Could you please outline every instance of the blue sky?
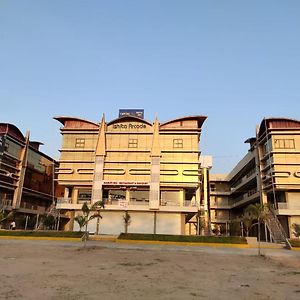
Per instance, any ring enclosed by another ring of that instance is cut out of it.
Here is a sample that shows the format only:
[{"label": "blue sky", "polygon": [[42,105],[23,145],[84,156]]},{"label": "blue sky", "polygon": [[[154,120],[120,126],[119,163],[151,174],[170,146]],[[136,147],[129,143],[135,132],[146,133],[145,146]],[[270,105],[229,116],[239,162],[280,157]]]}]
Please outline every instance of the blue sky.
[{"label": "blue sky", "polygon": [[31,139],[44,142],[43,151],[57,158],[61,140],[58,123],[51,117],[59,115],[75,116],[99,122],[103,111],[108,121],[117,117],[119,108],[145,108],[145,118],[152,121],[157,113],[161,122],[187,115],[204,115],[209,116],[203,128],[200,145],[203,154],[214,156],[214,172],[228,172],[246,153],[249,146],[242,142],[255,134],[255,128],[265,116],[300,118],[300,1],[250,1],[150,0],[88,1],[70,0],[32,1],[0,0],[0,121],[16,124],[22,132],[31,130]]}]

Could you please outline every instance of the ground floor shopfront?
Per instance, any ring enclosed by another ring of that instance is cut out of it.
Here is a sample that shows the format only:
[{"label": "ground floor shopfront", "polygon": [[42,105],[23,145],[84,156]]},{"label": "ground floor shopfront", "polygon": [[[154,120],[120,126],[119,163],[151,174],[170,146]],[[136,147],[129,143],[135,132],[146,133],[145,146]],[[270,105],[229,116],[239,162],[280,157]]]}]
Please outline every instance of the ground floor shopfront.
[{"label": "ground floor shopfront", "polygon": [[[155,209],[151,209],[149,202],[149,185],[130,186],[110,185],[103,185],[102,199],[106,207],[100,211],[102,218],[96,218],[90,221],[88,225],[88,232],[104,234],[119,234],[126,231],[134,233],[181,234],[195,234],[195,217],[198,211],[197,198],[196,196],[197,192],[196,188],[185,188],[165,187],[160,190],[160,195],[159,206]],[[58,199],[57,209],[66,212],[70,219],[64,228],[67,230],[72,230],[76,231],[80,229],[78,223],[74,220],[76,216],[82,215],[81,206],[85,202],[91,205],[92,193],[91,188],[85,187],[73,187],[71,189],[66,187],[65,197]],[[130,216],[130,224],[126,227],[124,218],[126,211]]]}]

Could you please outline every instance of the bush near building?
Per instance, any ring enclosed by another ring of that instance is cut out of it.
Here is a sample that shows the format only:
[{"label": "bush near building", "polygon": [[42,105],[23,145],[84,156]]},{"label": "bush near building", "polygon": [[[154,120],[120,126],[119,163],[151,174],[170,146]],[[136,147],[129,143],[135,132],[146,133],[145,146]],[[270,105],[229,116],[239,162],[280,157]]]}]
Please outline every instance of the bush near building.
[{"label": "bush near building", "polygon": [[247,244],[246,238],[242,237],[237,237],[231,236],[227,237],[223,236],[198,236],[176,235],[154,234],[146,234],[130,233],[124,234],[126,233],[121,233],[117,239],[124,240],[133,240],[156,241],[163,241],[174,242],[205,243],[215,243],[238,244]]}]

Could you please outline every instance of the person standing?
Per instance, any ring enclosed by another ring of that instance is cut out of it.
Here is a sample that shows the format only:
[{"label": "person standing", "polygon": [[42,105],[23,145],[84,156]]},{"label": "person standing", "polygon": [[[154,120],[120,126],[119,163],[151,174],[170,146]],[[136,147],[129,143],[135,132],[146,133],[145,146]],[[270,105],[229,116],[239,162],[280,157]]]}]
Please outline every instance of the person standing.
[{"label": "person standing", "polygon": [[10,225],[10,227],[13,231],[14,230],[16,229],[16,225],[15,221],[12,221]]}]

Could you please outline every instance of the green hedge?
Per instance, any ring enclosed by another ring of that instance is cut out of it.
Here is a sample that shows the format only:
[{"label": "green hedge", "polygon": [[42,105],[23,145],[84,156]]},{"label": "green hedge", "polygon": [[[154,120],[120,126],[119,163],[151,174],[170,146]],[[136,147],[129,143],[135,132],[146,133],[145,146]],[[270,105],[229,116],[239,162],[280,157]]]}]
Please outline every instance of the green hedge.
[{"label": "green hedge", "polygon": [[289,241],[292,247],[300,247],[300,239],[299,238],[297,239],[289,239]]},{"label": "green hedge", "polygon": [[238,244],[247,244],[246,238],[242,237],[237,237],[229,236],[231,237],[219,236],[198,236],[176,235],[154,234],[148,234],[130,233],[124,234],[126,233],[121,233],[118,238],[119,239],[130,240],[137,240],[156,241],[160,241],[181,242],[204,243],[215,243]]},{"label": "green hedge", "polygon": [[72,238],[80,238],[83,236],[84,232],[61,231],[47,231],[39,230],[35,231],[27,230],[0,230],[0,236],[15,236],[34,237],[53,237]]}]

